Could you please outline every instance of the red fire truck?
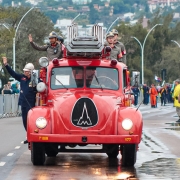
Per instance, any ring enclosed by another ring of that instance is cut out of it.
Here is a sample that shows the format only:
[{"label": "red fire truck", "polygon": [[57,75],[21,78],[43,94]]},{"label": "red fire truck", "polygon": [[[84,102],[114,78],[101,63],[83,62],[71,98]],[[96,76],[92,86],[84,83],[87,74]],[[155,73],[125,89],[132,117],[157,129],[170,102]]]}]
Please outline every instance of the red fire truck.
[{"label": "red fire truck", "polygon": [[[142,127],[142,115],[138,109],[131,107],[132,101],[131,94],[129,73],[127,67],[124,63],[119,62],[115,59],[109,59],[111,47],[104,47],[103,36],[103,31],[102,26],[94,25],[92,29],[92,36],[83,37],[79,37],[76,24],[68,27],[68,42],[62,59],[54,59],[49,62],[46,57],[40,58],[39,63],[41,67],[38,77],[43,81],[37,84],[37,90],[40,95],[40,105],[33,108],[28,114],[28,121],[27,136],[31,153],[31,160],[34,165],[43,165],[45,161],[46,156],[55,156],[59,153],[78,152],[95,153],[106,153],[109,158],[117,158],[118,154],[121,153],[121,161],[123,166],[133,166],[136,161],[136,156],[138,145],[141,141]],[[91,144],[100,145],[101,149],[93,149],[87,145]],[[86,149],[81,147],[86,145]]]}]

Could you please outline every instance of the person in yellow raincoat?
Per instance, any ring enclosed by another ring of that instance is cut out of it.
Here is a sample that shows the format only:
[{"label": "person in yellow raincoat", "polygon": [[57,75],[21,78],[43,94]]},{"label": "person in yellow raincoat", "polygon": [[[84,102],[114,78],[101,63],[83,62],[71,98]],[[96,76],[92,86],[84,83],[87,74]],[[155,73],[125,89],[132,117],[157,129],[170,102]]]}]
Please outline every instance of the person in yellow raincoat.
[{"label": "person in yellow raincoat", "polygon": [[174,91],[174,97],[173,95],[174,101],[174,107],[176,107],[176,111],[179,117],[179,118],[176,122],[180,123],[180,103],[178,102],[178,98],[180,94],[180,79],[176,79],[175,82],[175,86],[176,84]]}]

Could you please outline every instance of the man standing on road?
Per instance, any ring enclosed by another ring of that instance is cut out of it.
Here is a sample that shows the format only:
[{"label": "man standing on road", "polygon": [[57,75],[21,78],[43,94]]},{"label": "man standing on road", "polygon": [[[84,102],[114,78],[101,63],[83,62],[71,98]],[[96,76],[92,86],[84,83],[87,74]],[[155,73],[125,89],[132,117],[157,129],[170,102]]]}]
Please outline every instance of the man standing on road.
[{"label": "man standing on road", "polygon": [[143,96],[144,100],[143,98],[143,104],[147,105],[149,102],[149,88],[145,83],[143,86]]},{"label": "man standing on road", "polygon": [[42,46],[37,45],[34,41],[33,43],[33,39],[31,34],[29,34],[29,39],[31,46],[35,49],[39,51],[46,51],[47,53],[47,57],[49,60],[49,61],[54,59],[55,58],[61,59],[62,57],[62,44],[58,42],[58,41],[57,37],[58,38],[57,34],[53,31],[49,34],[49,38],[50,44],[49,44]]},{"label": "man standing on road", "polygon": [[136,106],[138,103],[138,97],[140,93],[137,82],[132,88],[132,90],[134,94],[134,105]]},{"label": "man standing on road", "polygon": [[166,85],[165,85],[161,88],[160,92],[161,98],[161,106],[163,106],[163,103],[165,107],[166,101],[166,96],[167,92]]},{"label": "man standing on road", "polygon": [[178,115],[179,118],[176,122],[180,123],[180,103],[178,102],[178,98],[180,94],[180,79],[176,79],[175,82],[175,86],[176,84],[174,91],[174,97],[173,95],[174,101],[174,107],[176,107],[176,111]]},{"label": "man standing on road", "polygon": [[126,64],[126,50],[124,44],[122,42],[118,41],[118,37],[119,33],[118,32],[116,29],[112,29],[111,31],[114,35],[114,45],[116,45],[119,49],[120,47],[120,49],[122,53],[122,58],[120,60],[124,63]]},{"label": "man standing on road", "polygon": [[[22,118],[24,127],[27,132],[27,115],[29,110],[35,106],[36,98],[36,87],[33,87],[33,85],[31,81],[31,74],[34,69],[34,65],[31,63],[26,64],[23,70],[24,72],[24,74],[19,74],[12,70],[10,66],[8,65],[7,58],[5,57],[3,57],[3,63],[5,67],[11,76],[16,79],[16,80],[20,82],[20,88],[21,86],[20,95],[21,102]],[[28,143],[27,139],[26,141],[25,139],[24,144]]]}]

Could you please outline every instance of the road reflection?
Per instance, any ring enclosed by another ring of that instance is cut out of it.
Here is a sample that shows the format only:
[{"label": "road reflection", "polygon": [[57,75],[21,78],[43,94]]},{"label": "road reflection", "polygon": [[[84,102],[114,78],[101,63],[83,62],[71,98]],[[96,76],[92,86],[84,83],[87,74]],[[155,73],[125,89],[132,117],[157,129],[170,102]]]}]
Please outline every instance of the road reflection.
[{"label": "road reflection", "polygon": [[46,179],[44,176],[43,178],[37,177],[37,179],[44,180],[54,179],[59,177],[60,174],[61,178],[61,179],[66,180],[106,180],[104,179],[113,180],[137,180],[136,175],[136,170],[134,167],[130,168],[125,167],[121,167],[120,155],[119,154],[118,158],[113,159],[109,159],[105,154],[60,154],[55,158],[47,158],[46,163],[45,161],[45,166],[40,168],[45,169],[46,175]]},{"label": "road reflection", "polygon": [[140,179],[142,179],[142,175],[145,174],[145,175],[148,179],[157,180],[161,179],[162,180],[171,180],[171,179],[175,180],[179,180],[180,178],[180,160],[178,157],[177,159],[171,158],[158,158],[158,159],[148,162],[143,163],[141,167],[137,169],[139,175],[140,174],[141,174]]}]

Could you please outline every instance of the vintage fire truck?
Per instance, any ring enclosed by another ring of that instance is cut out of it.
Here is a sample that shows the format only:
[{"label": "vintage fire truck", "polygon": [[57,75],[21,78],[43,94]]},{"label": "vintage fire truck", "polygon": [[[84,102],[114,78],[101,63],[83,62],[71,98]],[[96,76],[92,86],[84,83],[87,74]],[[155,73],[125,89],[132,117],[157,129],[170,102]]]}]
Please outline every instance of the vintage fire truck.
[{"label": "vintage fire truck", "polygon": [[[68,26],[68,42],[62,59],[54,59],[50,62],[44,56],[38,60],[41,67],[39,74],[41,81],[37,85],[37,90],[40,95],[40,105],[33,108],[28,114],[28,121],[27,136],[31,153],[31,160],[34,165],[43,165],[45,161],[46,156],[55,156],[59,153],[75,152],[98,153],[106,153],[109,158],[117,158],[118,154],[121,153],[121,161],[123,166],[133,166],[136,161],[136,156],[138,145],[141,141],[142,127],[142,115],[138,109],[131,107],[132,99],[130,85],[130,79],[128,70],[125,64],[109,58],[111,47],[104,47],[103,36],[103,31],[102,26],[94,25],[92,29],[92,36],[82,37],[78,37],[78,30],[76,25]],[[97,148],[93,149],[87,145],[93,145],[103,148]],[[86,148],[81,147],[86,146]]]}]

